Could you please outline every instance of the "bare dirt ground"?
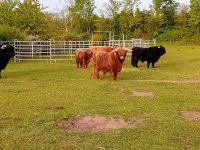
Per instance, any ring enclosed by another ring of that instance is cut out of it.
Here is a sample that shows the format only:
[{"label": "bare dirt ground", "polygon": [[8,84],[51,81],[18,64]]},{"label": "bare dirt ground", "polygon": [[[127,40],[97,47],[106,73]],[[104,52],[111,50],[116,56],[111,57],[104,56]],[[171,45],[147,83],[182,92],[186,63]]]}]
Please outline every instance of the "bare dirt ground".
[{"label": "bare dirt ground", "polygon": [[0,118],[0,122],[2,120],[12,121],[17,122],[21,121],[21,118],[12,116],[8,116]]},{"label": "bare dirt ground", "polygon": [[132,91],[125,89],[121,89],[121,92],[127,94],[131,96],[142,97],[154,97],[155,96],[153,92],[145,91]]},{"label": "bare dirt ground", "polygon": [[149,82],[162,83],[192,83],[190,84],[196,83],[200,83],[200,80],[136,80],[134,81],[143,82]]},{"label": "bare dirt ground", "polygon": [[56,121],[56,125],[62,129],[66,131],[85,132],[101,132],[113,129],[115,129],[130,128],[138,126],[144,123],[144,119],[142,118],[133,118],[129,120],[128,121],[122,118],[115,118],[106,116],[102,116],[98,115],[93,116],[87,115],[89,116],[78,116],[71,120],[70,121],[66,120],[60,120]]},{"label": "bare dirt ground", "polygon": [[145,97],[153,97],[154,96],[153,92],[143,92],[139,91],[141,92],[137,91],[133,91],[132,96]]},{"label": "bare dirt ground", "polygon": [[200,112],[196,111],[182,111],[181,113],[184,118],[188,120],[200,121]]}]

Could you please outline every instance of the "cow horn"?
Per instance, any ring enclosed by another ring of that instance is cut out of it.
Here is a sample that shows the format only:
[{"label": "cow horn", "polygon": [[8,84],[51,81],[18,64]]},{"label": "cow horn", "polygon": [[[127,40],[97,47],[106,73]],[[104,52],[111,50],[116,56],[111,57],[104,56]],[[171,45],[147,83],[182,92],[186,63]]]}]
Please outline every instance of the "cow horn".
[{"label": "cow horn", "polygon": [[124,48],[124,50],[126,50],[130,52],[132,52],[132,50],[127,48]]},{"label": "cow horn", "polygon": [[112,50],[112,52],[117,52],[118,49],[114,49],[116,50]]},{"label": "cow horn", "polygon": [[1,49],[5,49],[6,47],[6,45],[1,46]]}]

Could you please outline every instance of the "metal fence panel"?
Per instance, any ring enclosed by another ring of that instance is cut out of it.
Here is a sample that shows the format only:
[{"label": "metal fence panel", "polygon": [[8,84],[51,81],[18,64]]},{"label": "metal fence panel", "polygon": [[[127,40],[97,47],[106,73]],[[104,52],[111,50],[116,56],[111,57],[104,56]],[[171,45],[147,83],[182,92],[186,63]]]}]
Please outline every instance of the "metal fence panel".
[{"label": "metal fence panel", "polygon": [[156,40],[148,40],[135,39],[131,40],[120,40],[100,41],[52,41],[54,40],[48,41],[16,41],[18,40],[12,41],[0,41],[0,44],[11,44],[15,46],[16,55],[14,59],[16,60],[14,61],[27,60],[63,60],[70,59],[74,56],[76,48],[88,48],[91,46],[121,46],[126,47],[130,49],[134,46],[143,47],[147,47],[152,46],[156,44]]}]

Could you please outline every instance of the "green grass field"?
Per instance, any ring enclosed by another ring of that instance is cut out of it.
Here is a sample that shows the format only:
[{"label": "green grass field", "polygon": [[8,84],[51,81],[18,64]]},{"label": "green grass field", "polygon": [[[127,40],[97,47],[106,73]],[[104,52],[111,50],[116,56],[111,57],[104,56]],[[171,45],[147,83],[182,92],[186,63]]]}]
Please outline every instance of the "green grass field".
[{"label": "green grass field", "polygon": [[[200,111],[200,84],[193,81],[200,81],[200,47],[194,46],[167,46],[167,53],[155,64],[156,68],[146,68],[146,63],[139,63],[139,69],[133,68],[130,64],[130,57],[127,58],[122,71],[119,75],[116,83],[112,82],[109,74],[101,75],[102,80],[98,81],[91,79],[91,66],[86,69],[77,69],[74,60],[58,61],[50,64],[45,61],[24,61],[16,63],[9,63],[5,71],[2,72],[2,79],[0,79],[0,149],[4,150],[29,149],[53,149],[94,150],[98,149],[115,150],[143,149],[147,150],[152,149],[158,149],[162,150],[169,149],[193,149],[195,150],[200,148],[200,121],[194,121],[183,118],[181,114],[182,111]],[[115,117],[121,117],[127,119],[137,117],[144,118],[144,123],[128,129],[111,130],[104,132],[97,133],[85,132],[73,132],[65,131],[56,125],[56,120],[63,119],[69,120],[79,115],[101,115]],[[155,95],[152,97],[137,97],[132,95],[133,91],[151,92]],[[187,82],[176,82],[178,81],[189,81]]]}]

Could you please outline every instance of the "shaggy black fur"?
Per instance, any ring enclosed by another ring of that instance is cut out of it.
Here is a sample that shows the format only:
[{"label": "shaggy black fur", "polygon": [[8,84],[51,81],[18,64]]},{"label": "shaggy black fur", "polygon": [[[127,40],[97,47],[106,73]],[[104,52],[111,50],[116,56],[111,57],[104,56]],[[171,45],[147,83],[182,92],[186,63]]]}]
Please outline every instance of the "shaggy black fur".
[{"label": "shaggy black fur", "polygon": [[4,70],[6,67],[10,59],[15,56],[15,51],[13,46],[11,45],[0,45],[0,79],[1,77],[1,70]]},{"label": "shaggy black fur", "polygon": [[154,67],[154,63],[158,61],[160,57],[166,53],[165,47],[161,46],[152,46],[154,47],[145,48],[137,47],[133,47],[132,50],[133,50],[132,53],[131,65],[135,67],[138,67],[138,62],[139,60],[143,62],[146,61],[147,61],[147,68],[149,68],[151,62],[152,64],[153,69]]}]

